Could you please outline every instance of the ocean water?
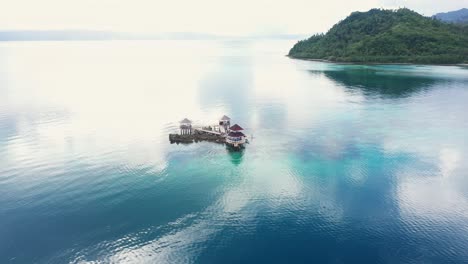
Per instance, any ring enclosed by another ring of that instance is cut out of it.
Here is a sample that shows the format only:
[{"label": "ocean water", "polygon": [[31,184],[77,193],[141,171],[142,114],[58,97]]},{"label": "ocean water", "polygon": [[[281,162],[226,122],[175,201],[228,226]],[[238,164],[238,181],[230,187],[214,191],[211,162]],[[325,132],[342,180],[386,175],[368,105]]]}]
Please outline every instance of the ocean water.
[{"label": "ocean water", "polygon": [[[468,257],[468,69],[458,66],[370,65],[344,65],[288,59],[285,55],[293,42],[287,41],[140,41],[14,42],[0,43],[0,263],[467,263]],[[222,145],[205,142],[187,145],[169,143],[168,134],[177,131],[178,121],[186,117],[198,124],[213,124],[225,113],[245,129],[251,143],[241,152],[231,152]]]}]

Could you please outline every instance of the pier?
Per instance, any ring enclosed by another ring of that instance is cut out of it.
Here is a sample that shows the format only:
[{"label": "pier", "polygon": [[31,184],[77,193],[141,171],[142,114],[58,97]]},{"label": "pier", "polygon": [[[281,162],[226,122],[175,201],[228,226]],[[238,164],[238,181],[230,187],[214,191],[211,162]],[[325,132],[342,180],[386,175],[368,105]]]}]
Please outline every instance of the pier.
[{"label": "pier", "polygon": [[236,124],[232,126],[230,124],[231,120],[228,116],[224,115],[216,125],[202,126],[193,126],[191,121],[185,117],[180,123],[180,132],[177,134],[169,134],[169,139],[171,143],[177,143],[188,144],[201,141],[207,141],[222,144],[238,149],[243,148],[246,143],[248,142],[244,133],[243,135],[243,128]]},{"label": "pier", "polygon": [[196,134],[197,132],[201,134],[205,133],[215,135],[221,136],[223,134],[220,132],[209,130],[202,128],[195,128],[194,130]]}]

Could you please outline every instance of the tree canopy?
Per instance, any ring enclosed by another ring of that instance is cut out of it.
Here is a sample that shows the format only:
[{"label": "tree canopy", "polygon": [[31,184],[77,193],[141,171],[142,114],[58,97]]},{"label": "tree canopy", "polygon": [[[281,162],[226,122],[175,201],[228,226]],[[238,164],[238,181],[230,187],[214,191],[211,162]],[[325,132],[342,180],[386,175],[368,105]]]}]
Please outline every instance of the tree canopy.
[{"label": "tree canopy", "polygon": [[312,35],[309,39],[299,41],[290,51],[288,55],[295,58],[320,59],[341,62],[393,63],[450,64],[468,62],[468,26],[445,23],[438,20],[423,16],[411,10],[405,9],[391,10],[373,9],[367,12],[354,12],[349,16],[335,25],[325,34]]}]

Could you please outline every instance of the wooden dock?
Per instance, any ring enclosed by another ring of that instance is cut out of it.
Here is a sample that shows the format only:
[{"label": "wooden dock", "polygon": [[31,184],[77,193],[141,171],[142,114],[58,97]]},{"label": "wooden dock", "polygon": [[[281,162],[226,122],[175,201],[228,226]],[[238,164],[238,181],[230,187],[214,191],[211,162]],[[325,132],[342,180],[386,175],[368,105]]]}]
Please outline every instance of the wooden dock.
[{"label": "wooden dock", "polygon": [[194,131],[197,131],[201,133],[205,133],[210,134],[222,136],[223,134],[223,133],[212,130],[210,130],[202,128],[194,128]]}]

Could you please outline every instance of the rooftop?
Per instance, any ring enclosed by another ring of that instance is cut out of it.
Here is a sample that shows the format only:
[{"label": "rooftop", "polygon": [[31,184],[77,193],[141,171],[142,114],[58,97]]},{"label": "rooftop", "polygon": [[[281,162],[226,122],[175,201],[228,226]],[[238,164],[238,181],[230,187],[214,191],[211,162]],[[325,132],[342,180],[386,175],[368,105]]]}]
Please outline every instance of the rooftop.
[{"label": "rooftop", "polygon": [[229,129],[233,131],[238,131],[245,130],[237,124],[234,125],[229,128]]},{"label": "rooftop", "polygon": [[179,122],[181,123],[192,123],[189,119],[185,118],[184,119]]},{"label": "rooftop", "polygon": [[231,132],[227,135],[230,137],[246,137],[244,136],[246,135],[241,132]]},{"label": "rooftop", "polygon": [[230,121],[231,119],[231,118],[225,115],[223,115],[223,117],[219,120],[226,121]]}]

